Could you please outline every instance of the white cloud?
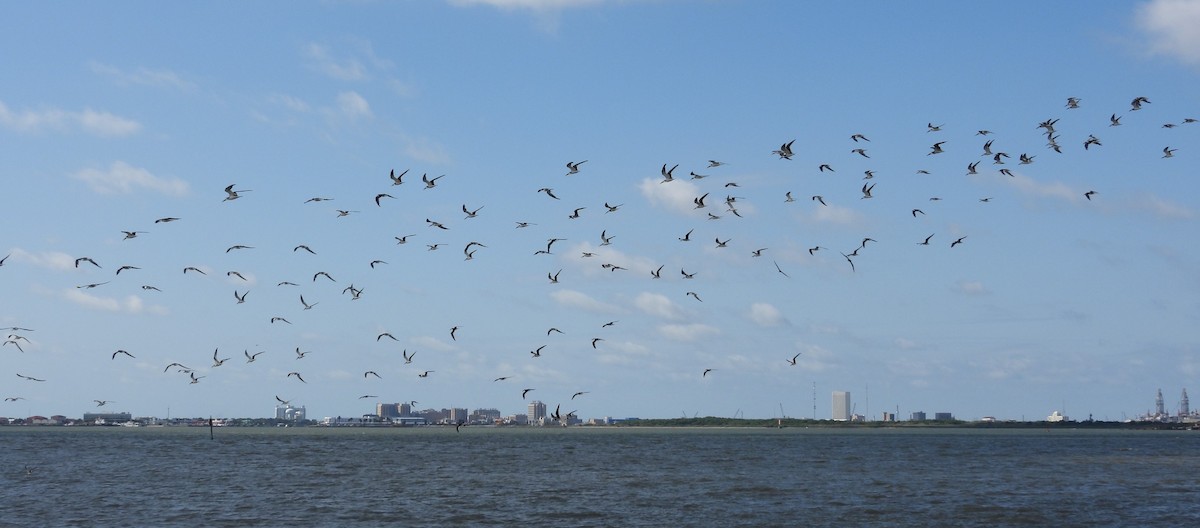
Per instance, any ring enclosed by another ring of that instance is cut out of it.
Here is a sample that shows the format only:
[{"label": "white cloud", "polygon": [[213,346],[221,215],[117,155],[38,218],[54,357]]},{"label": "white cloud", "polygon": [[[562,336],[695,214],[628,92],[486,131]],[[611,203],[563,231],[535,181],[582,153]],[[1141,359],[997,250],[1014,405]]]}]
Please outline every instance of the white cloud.
[{"label": "white cloud", "polygon": [[779,310],[770,303],[752,303],[748,316],[754,323],[764,327],[776,326],[786,321]]},{"label": "white cloud", "polygon": [[[561,258],[566,260],[569,265],[575,265],[581,267],[586,275],[596,276],[601,275],[610,276],[615,273],[630,273],[640,276],[648,277],[651,271],[657,267],[650,258],[630,256],[610,246],[594,246],[588,242],[582,242],[567,248],[563,253]],[[616,270],[602,267],[602,264],[611,264],[624,269]],[[593,257],[581,258],[582,253],[589,253],[594,255]]]},{"label": "white cloud", "polygon": [[1193,218],[1196,215],[1194,211],[1184,206],[1169,202],[1154,195],[1147,194],[1136,199],[1132,205],[1135,210],[1147,212],[1151,214],[1165,219],[1178,220],[1185,220]]},{"label": "white cloud", "polygon": [[139,66],[135,71],[129,72],[124,71],[114,66],[92,61],[88,64],[92,72],[108,77],[119,85],[139,85],[159,87],[171,87],[183,90],[188,90],[195,88],[193,84],[185,80],[177,74],[168,70],[154,70]]},{"label": "white cloud", "polygon": [[351,91],[339,93],[336,99],[338,110],[342,116],[352,119],[359,118],[368,118],[372,116],[372,112],[368,103],[362,96],[355,92]]},{"label": "white cloud", "polygon": [[865,216],[853,209],[835,205],[822,206],[818,205],[807,218],[809,221],[817,223],[825,223],[850,226],[861,224]]},{"label": "white cloud", "polygon": [[614,313],[619,311],[616,307],[599,301],[583,293],[577,291],[566,289],[560,289],[551,293],[550,296],[553,300],[564,306],[578,308],[591,312],[598,313]]},{"label": "white cloud", "polygon": [[638,187],[643,196],[649,201],[651,205],[662,206],[673,212],[694,216],[700,215],[693,200],[703,194],[695,184],[687,180],[674,180],[667,183],[657,179],[647,178],[642,180]]},{"label": "white cloud", "polygon": [[60,252],[53,252],[31,253],[20,248],[16,248],[11,251],[11,261],[8,263],[26,262],[38,267],[56,270],[65,271],[74,269],[74,257],[70,255]]},{"label": "white cloud", "polygon": [[981,281],[973,281],[961,280],[956,282],[953,287],[954,291],[967,295],[985,295],[991,293]]},{"label": "white cloud", "polygon": [[405,140],[402,148],[405,155],[417,161],[438,165],[447,165],[453,161],[443,145],[431,141],[425,138]]},{"label": "white cloud", "polygon": [[87,131],[99,136],[110,137],[115,137],[131,135],[140,130],[141,125],[135,121],[120,117],[107,112],[97,112],[86,108],[77,118],[81,126]]},{"label": "white cloud", "polygon": [[1073,189],[1060,182],[1039,182],[1021,173],[1013,173],[1013,176],[996,176],[1008,185],[1015,188],[1023,194],[1038,197],[1060,198],[1069,202],[1079,202],[1084,200],[1084,191]]},{"label": "white cloud", "polygon": [[679,319],[682,314],[678,306],[665,295],[655,293],[643,292],[636,297],[634,303],[638,309],[647,314],[671,320]]},{"label": "white cloud", "polygon": [[281,105],[295,112],[307,112],[310,108],[309,104],[303,100],[297,97],[284,94],[273,94],[268,99],[270,103]]},{"label": "white cloud", "polygon": [[27,110],[19,113],[11,110],[2,102],[0,102],[0,125],[22,132],[39,132],[45,130],[66,130],[77,129],[102,137],[115,137],[132,135],[140,130],[141,126],[138,122],[109,113],[86,109],[80,112],[70,112],[55,108],[38,111]]},{"label": "white cloud", "polygon": [[1187,64],[1200,65],[1200,0],[1153,0],[1138,7],[1135,14],[1135,23],[1147,35],[1149,52],[1153,54],[1171,56]]},{"label": "white cloud", "polygon": [[1033,366],[1033,361],[1027,357],[1013,356],[1007,357],[990,357],[980,361],[973,361],[972,365],[981,369],[988,378],[997,379],[1005,379],[1017,376],[1029,370]]},{"label": "white cloud", "polygon": [[335,79],[349,81],[365,80],[368,76],[366,66],[356,58],[334,58],[326,46],[310,42],[304,49],[304,55],[308,61],[310,68]]},{"label": "white cloud", "polygon": [[659,332],[666,338],[679,341],[694,341],[706,336],[718,334],[720,330],[711,326],[699,323],[694,323],[690,324],[667,324],[659,327]]},{"label": "white cloud", "polygon": [[71,289],[64,292],[64,296],[67,300],[88,308],[113,312],[123,312],[133,314],[147,313],[164,314],[168,311],[162,306],[146,306],[144,302],[140,297],[133,295],[127,296],[124,300],[113,298],[96,296],[79,289]]},{"label": "white cloud", "polygon": [[643,345],[629,341],[622,341],[620,342],[610,342],[605,345],[602,352],[596,356],[596,361],[603,364],[618,365],[626,365],[644,361],[645,358],[651,355],[650,349]]},{"label": "white cloud", "polygon": [[419,337],[415,337],[410,340],[413,344],[426,348],[442,351],[449,351],[455,348],[451,345],[435,338],[428,336],[421,336]]},{"label": "white cloud", "polygon": [[795,346],[795,351],[801,354],[797,359],[797,366],[805,370],[812,371],[823,371],[833,367],[836,359],[835,355],[827,349],[818,345],[810,344],[801,342],[797,342]]},{"label": "white cloud", "polygon": [[167,195],[180,196],[187,194],[189,188],[187,183],[177,178],[157,177],[145,169],[134,167],[122,161],[115,161],[107,171],[91,168],[78,171],[71,176],[86,183],[95,191],[102,194],[128,194],[139,188],[150,189]]}]

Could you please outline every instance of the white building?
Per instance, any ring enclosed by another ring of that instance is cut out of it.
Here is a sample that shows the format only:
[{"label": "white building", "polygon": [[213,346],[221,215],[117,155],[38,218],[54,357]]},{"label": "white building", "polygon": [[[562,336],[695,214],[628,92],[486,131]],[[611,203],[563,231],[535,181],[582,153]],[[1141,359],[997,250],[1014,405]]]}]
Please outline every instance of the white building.
[{"label": "white building", "polygon": [[850,392],[844,391],[832,391],[832,419],[835,421],[847,421],[851,420],[851,400]]},{"label": "white building", "polygon": [[1069,421],[1069,418],[1056,410],[1051,413],[1046,419],[1047,422],[1060,422]]},{"label": "white building", "polygon": [[304,406],[298,407],[294,407],[290,405],[277,405],[275,408],[275,418],[279,420],[298,421],[304,421],[306,418],[306,411]]}]

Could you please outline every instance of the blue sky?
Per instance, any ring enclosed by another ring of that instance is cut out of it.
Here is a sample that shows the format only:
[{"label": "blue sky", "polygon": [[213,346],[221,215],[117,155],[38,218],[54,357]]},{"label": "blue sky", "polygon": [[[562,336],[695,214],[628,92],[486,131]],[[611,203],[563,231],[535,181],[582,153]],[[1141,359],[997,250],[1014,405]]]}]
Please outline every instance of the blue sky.
[{"label": "blue sky", "polygon": [[[1074,418],[1123,419],[1149,410],[1159,387],[1172,403],[1200,377],[1200,256],[1195,247],[1200,200],[1192,190],[1200,153],[1200,66],[1200,1],[845,4],[766,2],[464,0],[445,2],[260,2],[215,9],[161,3],[8,5],[0,26],[7,80],[0,91],[0,167],[9,199],[1,210],[0,327],[18,327],[0,350],[0,393],[0,416],[81,415],[101,400],[137,415],[267,416],[278,396],[308,407],[310,417],[370,413],[377,401],[524,412],[521,392],[584,417],[813,416],[829,418],[831,390],[850,390],[858,413],[952,411],[957,417],[1040,418],[1059,408]],[[1039,123],[1052,119],[1061,154],[1050,149]],[[982,152],[987,140],[1010,157],[1000,166]],[[192,368],[200,380],[164,367],[174,361]],[[771,152],[794,140],[790,161]],[[420,177],[445,175],[427,190]],[[225,201],[227,185],[246,192]]]}]

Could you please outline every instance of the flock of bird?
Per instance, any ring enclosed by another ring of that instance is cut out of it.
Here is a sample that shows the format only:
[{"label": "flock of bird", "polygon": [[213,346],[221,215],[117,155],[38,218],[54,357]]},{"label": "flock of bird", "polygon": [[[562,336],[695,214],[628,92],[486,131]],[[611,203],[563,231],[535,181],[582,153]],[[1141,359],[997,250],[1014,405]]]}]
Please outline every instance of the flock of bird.
[{"label": "flock of bird", "polygon": [[[745,221],[743,204],[777,201],[786,205],[799,201],[791,190],[779,196],[734,197],[742,185],[726,178],[720,186],[708,188],[707,178],[720,179],[730,162],[714,159],[699,163],[686,177],[675,175],[680,165],[669,161],[657,168],[657,185],[676,185],[685,178],[702,190],[692,199],[697,221]],[[571,223],[598,209],[601,220],[620,214],[627,205],[598,199],[604,206],[573,205],[565,209],[561,225],[540,225],[527,219],[506,219],[518,230],[539,230],[547,235],[543,242],[524,248],[531,257],[557,256],[561,259],[604,259],[600,248],[619,244],[615,232],[601,228],[595,247],[588,243],[578,255],[561,254],[561,243],[570,239],[579,240]],[[338,287],[350,303],[368,294],[390,295],[396,292],[372,291],[370,279],[344,283],[337,275],[350,274],[349,267],[339,270],[310,270],[299,283],[280,276],[275,288],[295,290],[291,306],[273,306],[277,314],[262,322],[268,326],[293,325],[289,318],[310,310],[328,308],[316,299]],[[987,161],[999,175],[1014,177],[1011,167],[1033,165],[1040,154],[1005,150],[1004,141],[988,130],[977,130],[981,150],[964,154],[964,149],[952,149],[953,141],[941,138],[948,125],[929,122],[924,131],[930,139],[926,156],[964,155],[964,175],[976,175],[985,170],[980,164]],[[194,385],[231,369],[227,365],[236,358],[250,365],[268,352],[246,343],[241,355],[214,348],[210,356],[197,352],[187,357],[164,358],[162,375],[182,375],[181,382]],[[73,262],[81,277],[112,271],[112,279],[83,282],[73,286],[81,291],[115,287],[114,282],[132,284],[148,294],[169,295],[159,284],[136,284],[143,267],[79,255]],[[1091,152],[1105,145],[1098,130],[1084,138],[1066,139],[1056,127],[1060,118],[1049,118],[1037,124],[1050,156],[1070,151]],[[418,380],[432,379],[439,370],[420,363],[432,354],[402,348],[394,364],[364,369],[360,376],[364,388],[384,380],[383,367],[413,365],[409,375]],[[380,192],[361,200],[382,210],[402,192],[411,188],[409,170],[382,169],[379,174]],[[430,217],[424,219],[424,226],[410,226],[411,233],[395,235],[390,251],[408,245],[412,239],[431,240],[423,245],[426,251],[440,251],[448,244],[421,232],[444,234],[458,227]],[[296,345],[293,353],[272,352],[266,356],[287,373],[282,377],[299,389],[310,382],[303,376],[305,361],[313,352]],[[153,220],[154,231],[118,229],[122,242],[131,244],[161,234],[168,236],[171,225],[189,219],[167,216]],[[838,252],[850,273],[859,273],[856,261],[865,257],[877,241],[869,235],[845,244]],[[38,332],[24,324],[1,329],[6,336],[1,348],[24,354]],[[717,227],[711,243],[696,238],[694,227],[661,244],[710,244],[713,250],[737,251],[731,236],[721,236]],[[225,196],[213,207],[236,207],[271,191],[258,186],[258,191],[231,184],[223,188]],[[229,301],[233,306],[256,302],[244,270],[225,270],[225,279],[246,285],[234,287]],[[748,262],[770,262],[769,270],[783,282],[793,277],[771,254],[769,246],[744,248]],[[529,335],[531,347],[522,360],[538,361],[554,347],[542,341],[565,332],[547,323],[544,336]],[[703,303],[702,291],[703,279],[695,269],[680,266],[676,278],[692,286],[682,293],[690,302]],[[870,135],[862,130],[847,136],[847,151],[857,160],[873,160]],[[580,339],[598,351],[620,326],[616,320],[597,324],[595,332]],[[889,191],[877,185],[876,168],[863,172],[859,200],[871,200]],[[510,242],[467,240],[460,246],[464,262],[482,258],[476,254]],[[472,335],[472,329],[462,324],[447,324],[443,334],[454,344],[468,339],[487,343],[488,336]],[[414,200],[434,195],[445,175],[431,176],[427,173],[420,176]],[[762,151],[786,163],[795,163],[799,155],[794,139],[782,142],[777,149]],[[587,178],[588,159],[565,162],[566,171],[553,178]],[[542,206],[563,201],[551,183],[530,192]],[[485,204],[461,204],[462,224],[489,216]],[[362,339],[378,347],[402,341],[387,330]],[[596,265],[609,274],[634,273],[627,262],[607,261]],[[658,282],[676,272],[661,264],[650,267],[644,279]],[[175,272],[187,277],[209,275],[204,266],[181,263]],[[139,355],[123,348],[103,352],[113,362],[135,360]],[[810,208],[829,207],[828,195],[803,193]],[[33,383],[53,382],[50,375],[15,372],[17,379]],[[557,285],[566,280],[559,265],[544,272],[547,284]],[[300,255],[318,255],[319,251],[308,241],[291,246],[291,252]],[[224,254],[259,251],[255,246],[230,241]],[[695,365],[696,378],[707,378],[721,374],[714,366]],[[833,159],[817,164],[816,174],[838,174]],[[1136,112],[1153,103],[1146,96],[1132,99],[1128,112]],[[948,249],[970,244],[968,235],[960,235],[943,242]],[[389,261],[380,258],[361,263],[371,271],[386,269]],[[917,246],[931,246],[937,234],[922,234],[911,242]],[[1164,128],[1195,125],[1197,119],[1185,118],[1160,125]],[[778,359],[782,368],[796,367],[801,353]],[[523,401],[537,388],[523,385],[511,391]],[[1070,97],[1063,111],[1069,114],[1082,107],[1082,99]],[[568,402],[593,392],[589,390],[572,390],[560,398]],[[1112,112],[1105,127],[1127,126],[1122,116]],[[911,204],[911,218],[925,217],[927,205]],[[810,257],[828,249],[824,242],[805,246]],[[1163,145],[1160,158],[1175,158],[1181,149]],[[358,215],[363,210],[335,208],[336,218]],[[564,422],[574,416],[574,411],[561,413],[557,405],[552,417]],[[492,382],[501,384],[519,376],[499,372]],[[1089,189],[1082,196],[1089,202],[1103,195],[1101,191]],[[334,201],[334,197],[320,196],[307,199],[304,204]],[[274,394],[275,402],[288,405],[293,399]],[[255,270],[264,273],[295,274],[293,270]],[[114,402],[99,398],[92,400],[98,408]],[[983,204],[993,201],[990,196],[968,198]],[[20,358],[7,357],[4,363],[20,366]],[[16,394],[5,397],[6,403],[25,399]],[[360,395],[360,399],[378,398],[373,392]],[[0,274],[10,257],[0,258]],[[942,201],[942,196],[929,196],[928,202]],[[399,314],[384,314],[384,319],[395,319]],[[916,174],[929,174],[929,170],[917,169]],[[722,200],[712,193],[727,194]]]}]

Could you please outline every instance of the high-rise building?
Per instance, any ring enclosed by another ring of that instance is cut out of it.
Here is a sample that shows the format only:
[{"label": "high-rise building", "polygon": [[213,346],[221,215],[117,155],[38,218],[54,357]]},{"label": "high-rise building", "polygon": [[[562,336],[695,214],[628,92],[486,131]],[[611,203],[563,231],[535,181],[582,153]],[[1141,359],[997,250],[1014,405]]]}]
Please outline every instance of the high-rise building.
[{"label": "high-rise building", "polygon": [[395,403],[378,403],[377,406],[376,416],[383,418],[397,418],[401,416],[400,409],[401,404]]},{"label": "high-rise building", "polygon": [[533,401],[528,404],[528,420],[530,424],[540,424],[546,417],[546,405],[540,401]]},{"label": "high-rise building", "polygon": [[850,392],[844,391],[832,391],[832,419],[836,421],[847,421],[851,420],[851,400]]},{"label": "high-rise building", "polygon": [[1190,408],[1186,388],[1182,390],[1182,394],[1180,404],[1179,417],[1187,417],[1190,413]]},{"label": "high-rise building", "polygon": [[468,423],[469,421],[468,412],[466,408],[450,408],[449,421],[456,424],[459,423]]},{"label": "high-rise building", "polygon": [[275,407],[275,418],[279,420],[300,421],[304,421],[306,418],[306,411],[304,406],[294,407],[289,404],[287,405],[279,405]]}]

